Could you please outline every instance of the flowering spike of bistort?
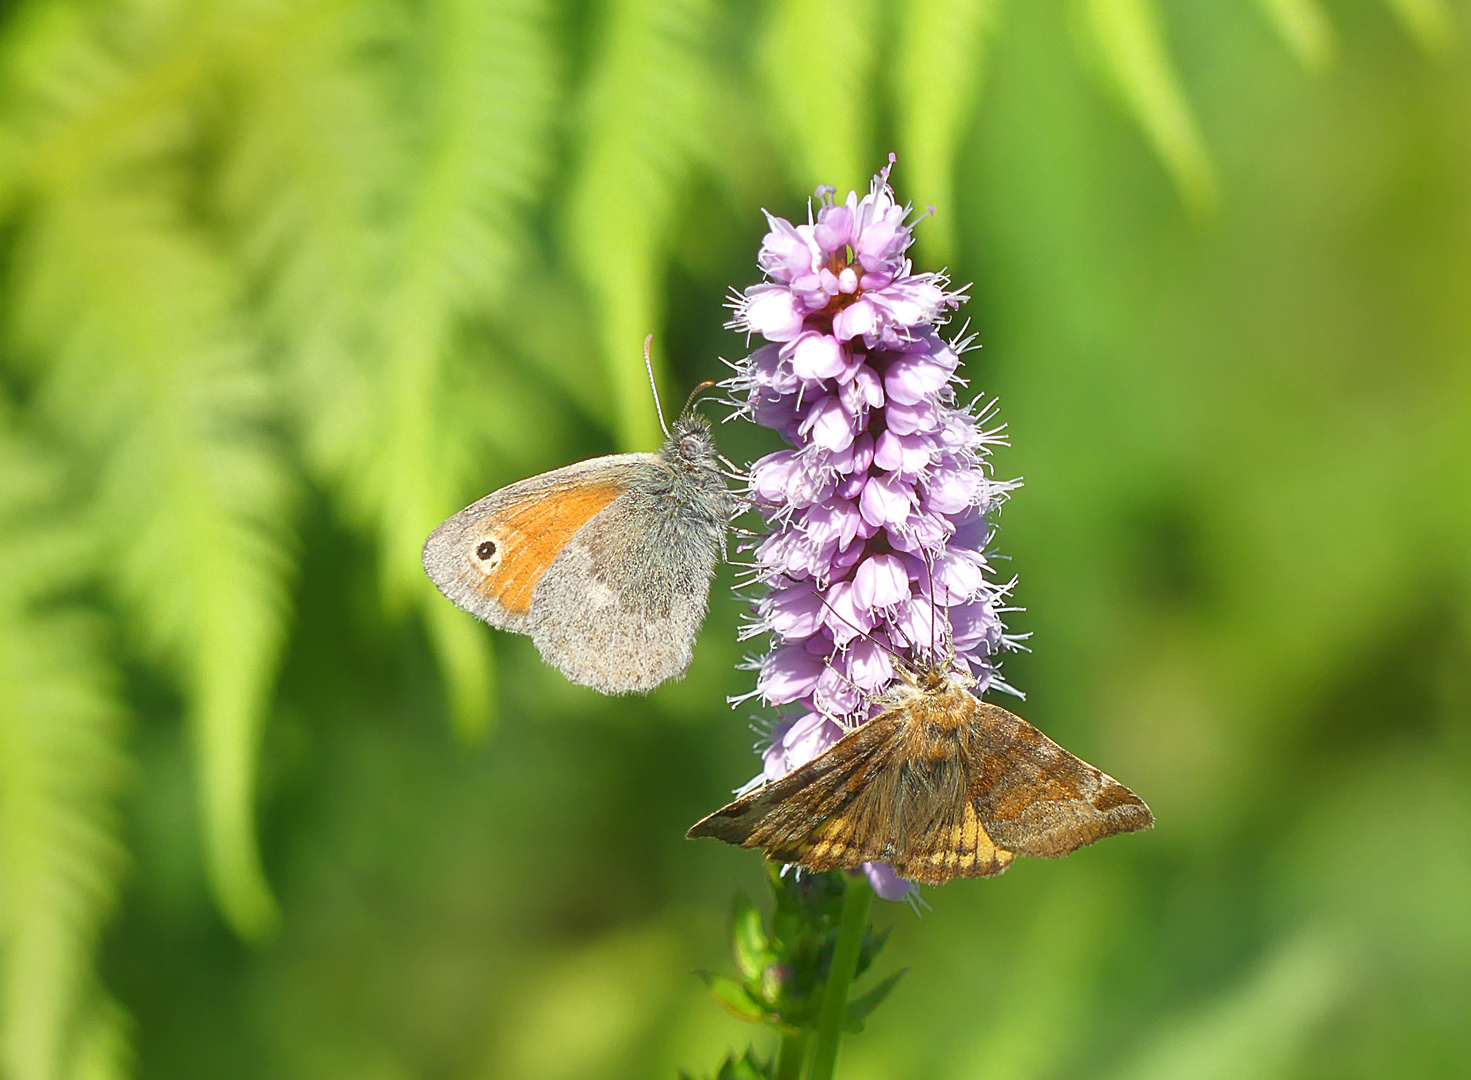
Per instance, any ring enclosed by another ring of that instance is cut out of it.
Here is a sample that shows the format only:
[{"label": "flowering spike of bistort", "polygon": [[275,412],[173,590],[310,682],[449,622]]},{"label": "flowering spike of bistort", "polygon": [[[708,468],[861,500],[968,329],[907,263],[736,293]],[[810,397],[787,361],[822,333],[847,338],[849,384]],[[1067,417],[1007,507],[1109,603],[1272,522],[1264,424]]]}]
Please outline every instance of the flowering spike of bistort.
[{"label": "flowering spike of bistort", "polygon": [[[766,521],[766,531],[749,543],[758,593],[749,634],[769,633],[771,646],[760,662],[755,692],[782,712],[764,751],[764,779],[776,779],[811,759],[877,712],[874,702],[895,680],[894,656],[919,659],[954,648],[954,663],[975,677],[978,689],[1001,688],[996,657],[1010,644],[1000,616],[1010,584],[995,581],[985,553],[997,508],[1012,485],[992,478],[986,455],[1002,438],[990,404],[981,412],[956,400],[958,358],[971,339],[946,340],[940,329],[966,296],[939,273],[915,273],[906,253],[913,239],[909,207],[898,203],[888,182],[893,155],[865,195],[835,202],[832,187],[818,187],[816,213],[802,226],[772,215],[756,261],[766,278],[734,299],[732,327],[764,340],[724,383],[744,416],[779,433],[789,447],[756,460],[746,477],[750,502]],[[911,889],[884,865],[865,868],[879,896],[899,900]]]}]

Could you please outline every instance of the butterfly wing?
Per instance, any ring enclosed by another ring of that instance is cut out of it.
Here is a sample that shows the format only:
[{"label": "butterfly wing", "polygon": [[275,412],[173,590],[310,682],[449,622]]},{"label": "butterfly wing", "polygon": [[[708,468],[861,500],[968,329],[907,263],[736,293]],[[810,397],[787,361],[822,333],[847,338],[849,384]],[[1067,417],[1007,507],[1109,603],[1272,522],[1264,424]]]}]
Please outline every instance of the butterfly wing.
[{"label": "butterfly wing", "polygon": [[500,488],[445,522],[430,535],[422,556],[427,574],[453,603],[499,628],[530,635],[543,656],[571,680],[609,694],[649,691],[686,671],[707,606],[710,581],[721,553],[728,503],[717,472],[674,468],[658,454],[602,456]]},{"label": "butterfly wing", "polygon": [[646,692],[686,671],[707,608],[710,583],[720,556],[726,513],[722,496],[714,514],[707,505],[692,507],[676,497],[654,494],[639,485],[603,509],[572,537],[537,585],[532,600],[528,628],[543,656],[571,678],[606,693]]},{"label": "butterfly wing", "polygon": [[534,592],[542,578],[576,533],[629,490],[633,469],[654,467],[656,455],[630,454],[595,458],[546,473],[500,488],[446,520],[431,533],[423,549],[423,565],[432,582],[457,606],[498,628],[527,633]]},{"label": "butterfly wing", "polygon": [[1020,717],[989,703],[980,702],[970,725],[970,797],[983,829],[1000,848],[1031,857],[1059,857],[1109,835],[1151,828],[1155,820],[1145,803],[1119,782],[1059,746]]},{"label": "butterfly wing", "polygon": [[889,807],[898,773],[889,769],[899,720],[891,711],[873,719],[806,764],[786,776],[746,794],[698,822],[687,833],[688,838],[713,837],[744,848],[764,848],[770,859],[819,871],[852,866],[883,858],[892,847],[890,828],[892,813]]}]

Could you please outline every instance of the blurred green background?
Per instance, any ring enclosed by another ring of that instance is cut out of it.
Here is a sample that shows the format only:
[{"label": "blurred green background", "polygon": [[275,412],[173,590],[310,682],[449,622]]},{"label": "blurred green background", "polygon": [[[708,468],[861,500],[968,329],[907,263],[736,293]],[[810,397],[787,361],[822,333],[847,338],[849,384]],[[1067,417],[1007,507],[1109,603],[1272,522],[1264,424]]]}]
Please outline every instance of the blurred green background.
[{"label": "blurred green background", "polygon": [[[689,678],[641,700],[609,700],[563,683],[523,639],[492,633],[444,603],[421,576],[417,548],[433,523],[494,486],[586,455],[654,444],[638,344],[651,329],[669,399],[744,349],[722,325],[726,291],[752,283],[763,208],[798,217],[815,182],[859,187],[894,148],[899,197],[938,210],[920,229],[917,261],[975,283],[966,313],[986,346],[967,360],[973,388],[998,395],[1012,437],[997,472],[1025,478],[1000,532],[1033,652],[1008,663],[1027,718],[1146,797],[1160,820],[1154,832],[927,893],[929,913],[879,905],[895,934],[879,968],[912,971],[838,1063],[844,1078],[1467,1077],[1471,1060],[1471,9],[1453,0],[851,0],[841,5],[733,0],[29,0],[0,10],[0,1069],[5,1078],[629,1078],[708,1070],[752,1035],[707,998],[692,969],[727,970],[723,917],[735,884],[761,889],[757,857],[681,835],[755,769],[746,715],[722,701],[747,689],[726,569]],[[766,433],[733,423],[719,434],[737,461],[772,448]]]}]

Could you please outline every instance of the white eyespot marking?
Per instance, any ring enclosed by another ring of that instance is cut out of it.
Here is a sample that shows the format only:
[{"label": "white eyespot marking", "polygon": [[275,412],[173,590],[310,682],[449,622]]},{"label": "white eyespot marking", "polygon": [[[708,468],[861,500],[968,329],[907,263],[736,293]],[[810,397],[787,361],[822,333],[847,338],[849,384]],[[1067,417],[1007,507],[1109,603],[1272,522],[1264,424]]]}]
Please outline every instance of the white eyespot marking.
[{"label": "white eyespot marking", "polygon": [[501,564],[503,556],[502,545],[492,537],[485,537],[474,548],[472,552],[471,563],[481,572],[487,576],[495,571]]}]

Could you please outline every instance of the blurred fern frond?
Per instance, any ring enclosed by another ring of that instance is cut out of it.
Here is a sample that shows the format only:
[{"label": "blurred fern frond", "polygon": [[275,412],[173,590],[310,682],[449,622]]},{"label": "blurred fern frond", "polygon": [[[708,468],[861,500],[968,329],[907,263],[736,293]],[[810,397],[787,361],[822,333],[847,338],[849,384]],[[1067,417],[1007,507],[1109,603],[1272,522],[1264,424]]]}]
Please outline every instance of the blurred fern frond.
[{"label": "blurred fern frond", "polygon": [[[877,0],[863,0],[831,6],[796,0],[780,0],[772,5],[761,43],[758,62],[769,102],[776,141],[788,159],[789,171],[799,188],[811,193],[817,183],[834,184],[841,195],[850,189],[863,189],[873,170],[874,115],[878,97],[873,91],[884,28],[883,11]],[[814,50],[842,59],[840,63],[828,64],[815,61]],[[926,13],[916,12],[903,18],[927,18]]]},{"label": "blurred fern frond", "polygon": [[77,1054],[88,1056],[90,1076],[116,1076],[116,1057],[100,1042],[84,1052],[77,1030],[99,1032],[105,1016],[115,1030],[117,1014],[91,975],[91,953],[102,921],[113,903],[123,859],[114,804],[126,770],[121,713],[113,698],[112,675],[101,650],[98,623],[80,612],[55,606],[54,594],[75,586],[94,544],[78,522],[61,519],[50,493],[61,485],[61,469],[13,430],[9,414],[0,417],[0,1073],[14,1080],[41,1080],[78,1075]]},{"label": "blurred fern frond", "polygon": [[936,208],[936,218],[921,235],[937,262],[944,264],[954,258],[957,203],[954,194],[955,159],[984,73],[988,41],[1000,19],[1001,0],[915,0],[904,13],[898,31],[895,91],[900,115],[900,144],[908,186],[924,194],[924,201]]},{"label": "blurred fern frond", "polygon": [[603,357],[614,402],[617,437],[624,450],[647,450],[658,443],[660,430],[639,358],[642,339],[658,326],[662,315],[664,263],[677,210],[695,162],[708,155],[702,146],[712,133],[709,41],[713,8],[709,0],[608,0],[601,49],[585,92],[578,133],[582,153],[574,176],[567,223],[569,252],[597,311]]},{"label": "blurred fern frond", "polygon": [[[138,618],[146,650],[175,666],[184,687],[200,780],[208,867],[215,892],[236,929],[253,937],[269,930],[276,912],[260,866],[253,823],[256,749],[284,630],[284,589],[290,566],[286,533],[293,484],[282,457],[262,428],[272,409],[257,346],[239,312],[240,285],[233,268],[189,215],[195,177],[185,163],[198,146],[188,98],[155,100],[138,86],[159,78],[154,49],[168,57],[165,70],[194,72],[180,57],[206,55],[213,26],[182,18],[151,25],[125,40],[80,22],[73,55],[94,58],[96,92],[62,100],[37,88],[32,109],[15,118],[36,140],[14,269],[16,301],[11,337],[21,351],[36,358],[37,399],[49,422],[80,455],[94,484],[89,524],[112,555],[101,575],[104,585]],[[104,130],[97,118],[113,112]]]},{"label": "blurred fern frond", "polygon": [[1152,0],[1085,0],[1087,24],[1105,67],[1137,123],[1168,170],[1188,205],[1197,213],[1210,213],[1217,201],[1217,186],[1212,163],[1167,49],[1162,22]]}]

